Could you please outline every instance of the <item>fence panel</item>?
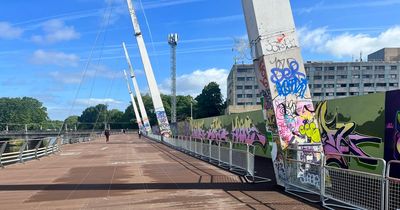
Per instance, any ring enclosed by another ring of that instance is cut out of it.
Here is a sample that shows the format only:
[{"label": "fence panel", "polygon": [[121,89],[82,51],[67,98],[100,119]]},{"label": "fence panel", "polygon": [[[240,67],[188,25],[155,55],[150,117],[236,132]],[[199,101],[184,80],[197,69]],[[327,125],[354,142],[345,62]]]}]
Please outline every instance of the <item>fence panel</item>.
[{"label": "fence panel", "polygon": [[[330,206],[347,208],[352,207],[358,209],[384,209],[385,173],[386,164],[385,160],[379,158],[363,157],[351,155],[339,154],[325,154],[324,159],[325,166],[323,171],[324,175],[324,185],[323,196],[327,199],[324,199],[323,204],[324,208]],[[331,157],[342,157],[348,159],[353,159],[358,161],[362,159],[367,160],[372,160],[377,161],[382,170],[375,174],[366,172],[342,168],[335,166],[330,166],[325,162]],[[341,204],[328,203],[329,200],[340,202]]]},{"label": "fence panel", "polygon": [[390,172],[392,168],[396,167],[400,167],[400,161],[398,160],[393,160],[388,162],[386,173],[386,206],[388,210],[395,210],[400,209],[400,177],[391,177]]}]

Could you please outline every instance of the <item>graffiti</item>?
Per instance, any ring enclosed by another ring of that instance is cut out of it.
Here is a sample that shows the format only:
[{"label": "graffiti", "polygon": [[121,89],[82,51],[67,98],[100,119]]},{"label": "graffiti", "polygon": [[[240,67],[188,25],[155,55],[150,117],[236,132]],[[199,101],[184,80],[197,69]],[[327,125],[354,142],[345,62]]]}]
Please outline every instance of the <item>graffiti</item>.
[{"label": "graffiti", "polygon": [[395,132],[393,140],[394,144],[394,149],[393,156],[395,160],[399,160],[400,158],[400,111],[397,111],[395,119]]},{"label": "graffiti", "polygon": [[266,139],[264,135],[260,133],[253,123],[249,116],[246,116],[246,118],[242,119],[237,116],[232,120],[232,134],[231,132],[233,142],[238,142],[245,143],[253,145],[254,142],[259,142],[263,145],[265,145],[266,141]]},{"label": "graffiti", "polygon": [[288,67],[276,67],[271,69],[271,82],[275,84],[278,95],[286,97],[290,94],[294,94],[301,98],[304,98],[306,90],[307,90],[308,84],[305,74],[299,71],[300,68],[298,63],[295,59],[291,60],[287,59]]},{"label": "graffiti", "polygon": [[297,43],[294,37],[289,37],[290,35],[285,34],[281,34],[276,37],[270,38],[272,39],[268,39],[264,42],[265,44],[265,48],[268,54],[270,54],[280,52],[297,47],[298,47]]},{"label": "graffiti", "polygon": [[304,135],[311,139],[311,143],[317,143],[321,142],[321,139],[319,130],[314,122],[311,122],[313,123],[302,125],[299,128],[299,130],[300,134]]},{"label": "graffiti", "polygon": [[308,184],[314,186],[318,189],[320,189],[320,180],[321,180],[319,175],[306,172],[304,173],[299,173],[298,176],[299,179],[302,184]]},{"label": "graffiti", "polygon": [[156,110],[156,115],[158,122],[161,134],[162,135],[170,135],[170,131],[171,132],[167,117],[166,112],[162,109],[158,110]]},{"label": "graffiti", "polygon": [[206,133],[203,129],[204,125],[204,120],[200,120],[198,121],[194,121],[190,122],[192,123],[192,137],[195,138],[203,139],[205,138],[207,134]]},{"label": "graffiti", "polygon": [[[360,134],[354,131],[356,126],[354,122],[342,123],[336,123],[336,112],[332,119],[327,119],[327,101],[318,103],[316,111],[319,119],[319,127],[323,144],[324,151],[327,156],[327,162],[328,164],[332,163],[336,164],[342,168],[348,168],[348,159],[342,156],[338,155],[328,155],[331,154],[351,154],[362,157],[371,157],[357,145],[363,143],[368,143],[377,144],[381,143],[381,139],[376,137],[368,136]],[[364,159],[360,158],[359,161],[366,164],[373,165],[378,165],[377,161],[375,160]]]},{"label": "graffiti", "polygon": [[229,132],[226,129],[222,128],[223,129],[209,129],[206,133],[207,139],[214,140],[223,141],[227,141],[228,139]]}]

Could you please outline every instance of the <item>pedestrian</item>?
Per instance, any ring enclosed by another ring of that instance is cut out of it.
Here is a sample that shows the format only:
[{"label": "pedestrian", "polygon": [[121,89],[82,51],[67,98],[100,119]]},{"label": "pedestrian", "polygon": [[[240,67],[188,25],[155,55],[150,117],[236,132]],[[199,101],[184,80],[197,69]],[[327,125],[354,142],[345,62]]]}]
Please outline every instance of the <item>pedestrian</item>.
[{"label": "pedestrian", "polygon": [[106,142],[110,141],[109,140],[110,132],[107,128],[104,132],[104,133],[106,137]]},{"label": "pedestrian", "polygon": [[139,139],[140,139],[142,134],[140,129],[138,132]]}]

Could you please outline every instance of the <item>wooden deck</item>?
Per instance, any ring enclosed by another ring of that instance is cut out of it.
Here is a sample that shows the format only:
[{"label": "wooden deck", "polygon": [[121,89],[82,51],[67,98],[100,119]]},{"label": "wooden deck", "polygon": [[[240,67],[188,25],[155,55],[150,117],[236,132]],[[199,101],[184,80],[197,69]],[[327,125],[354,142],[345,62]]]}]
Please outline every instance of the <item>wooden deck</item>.
[{"label": "wooden deck", "polygon": [[274,183],[256,184],[246,184],[242,178],[229,172],[145,138],[139,139],[133,134],[128,135],[112,135],[109,143],[105,143],[104,139],[100,139],[90,142],[63,146],[62,152],[38,160],[34,160],[21,164],[10,165],[0,171],[0,209],[315,209],[315,206],[311,206],[284,194],[275,188]]}]

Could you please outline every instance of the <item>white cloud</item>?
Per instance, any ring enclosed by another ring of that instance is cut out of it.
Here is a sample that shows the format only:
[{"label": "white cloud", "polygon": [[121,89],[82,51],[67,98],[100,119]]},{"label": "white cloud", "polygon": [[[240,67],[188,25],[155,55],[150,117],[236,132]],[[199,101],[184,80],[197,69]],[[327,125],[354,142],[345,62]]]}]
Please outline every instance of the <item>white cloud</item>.
[{"label": "white cloud", "polygon": [[0,22],[0,39],[14,39],[18,38],[22,35],[23,31],[23,29],[17,27],[13,27],[12,25],[7,22]]},{"label": "white cloud", "polygon": [[355,56],[360,54],[361,51],[365,55],[369,54],[375,51],[385,47],[400,47],[400,26],[395,26],[386,30],[375,36],[369,35],[370,34],[358,33],[354,34],[346,32],[341,34],[335,35],[329,33],[326,27],[309,30],[308,28],[300,28],[298,31],[299,39],[302,47],[309,49],[314,52],[323,53],[327,53],[339,58],[350,56]]},{"label": "white cloud", "polygon": [[[356,2],[352,1],[346,1],[349,3],[329,4],[325,4],[325,1],[321,1],[309,7],[301,8],[294,10],[300,14],[315,12],[321,12],[324,10],[333,10],[354,9],[365,8],[374,7],[372,8],[381,7],[385,7],[392,6],[400,4],[400,0],[381,0],[377,1],[360,1]],[[330,3],[335,1],[328,1]]]},{"label": "white cloud", "polygon": [[66,84],[79,84],[85,75],[85,78],[91,78],[95,77],[102,78],[110,79],[115,78],[119,78],[123,77],[123,73],[119,71],[114,71],[103,65],[98,65],[90,67],[83,76],[83,72],[75,72],[53,71],[48,74],[52,78],[56,81]]},{"label": "white cloud", "polygon": [[44,34],[45,35],[36,35],[32,36],[32,41],[36,43],[43,44],[50,44],[62,41],[66,41],[70,40],[77,39],[80,37],[80,33],[76,32],[73,26],[66,26],[64,22],[62,20],[56,19],[52,19],[41,24]]},{"label": "white cloud", "polygon": [[78,105],[89,106],[94,106],[98,104],[103,104],[112,105],[121,104],[124,102],[120,101],[110,98],[89,98],[87,99],[77,99],[76,102]]},{"label": "white cloud", "polygon": [[[189,74],[185,74],[178,76],[176,80],[177,92],[178,95],[190,95],[194,97],[200,94],[202,90],[205,86],[211,82],[215,82],[219,85],[222,94],[225,98],[226,94],[227,85],[226,85],[228,74],[228,70],[224,69],[211,68],[206,70],[197,70]],[[165,79],[161,85],[159,85],[161,92],[165,94],[171,94],[171,86],[170,79]]]},{"label": "white cloud", "polygon": [[39,49],[34,52],[32,58],[31,57],[31,62],[38,65],[48,65],[48,64],[60,66],[71,66],[75,67],[78,66],[80,60],[78,56],[74,54],[67,54],[63,52],[50,51],[46,51]]}]

